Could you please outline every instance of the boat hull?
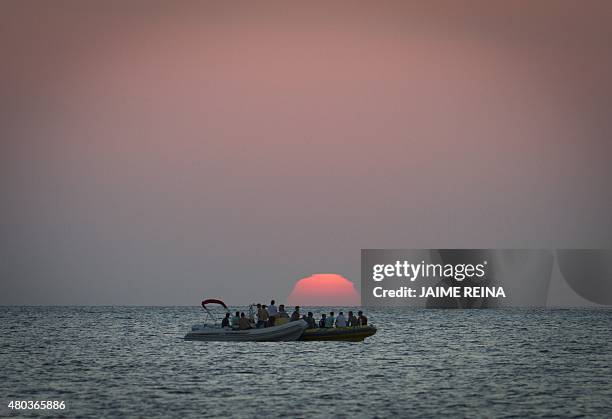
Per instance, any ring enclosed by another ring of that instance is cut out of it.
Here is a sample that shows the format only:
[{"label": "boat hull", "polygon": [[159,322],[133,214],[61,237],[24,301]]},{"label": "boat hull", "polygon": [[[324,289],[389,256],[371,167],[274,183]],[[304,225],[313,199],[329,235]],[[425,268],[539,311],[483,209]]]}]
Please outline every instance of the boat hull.
[{"label": "boat hull", "polygon": [[306,329],[300,338],[303,341],[350,341],[355,342],[362,341],[366,338],[375,334],[377,330],[374,326],[367,326],[345,327],[333,328]]},{"label": "boat hull", "polygon": [[278,326],[264,328],[243,330],[237,330],[225,329],[217,327],[201,326],[194,326],[191,332],[186,334],[185,340],[216,341],[234,341],[238,342],[259,341],[265,342],[284,341],[294,341],[300,338],[308,324],[302,320],[291,322]]}]

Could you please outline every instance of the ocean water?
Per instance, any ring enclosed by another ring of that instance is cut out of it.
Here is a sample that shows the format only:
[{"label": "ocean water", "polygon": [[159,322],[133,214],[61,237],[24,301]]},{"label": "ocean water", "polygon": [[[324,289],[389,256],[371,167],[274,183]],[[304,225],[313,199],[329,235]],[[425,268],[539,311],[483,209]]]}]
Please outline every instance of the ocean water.
[{"label": "ocean water", "polygon": [[[183,341],[182,336],[204,316],[199,307],[0,307],[2,333],[0,352],[0,416],[135,417],[279,417],[386,417],[392,415],[415,417],[465,416],[476,417],[581,416],[612,417],[612,310],[547,310],[543,309],[465,310],[368,309],[366,313],[379,332],[361,343],[334,342],[232,343]],[[66,410],[44,411],[7,410],[9,400],[65,400]]]}]

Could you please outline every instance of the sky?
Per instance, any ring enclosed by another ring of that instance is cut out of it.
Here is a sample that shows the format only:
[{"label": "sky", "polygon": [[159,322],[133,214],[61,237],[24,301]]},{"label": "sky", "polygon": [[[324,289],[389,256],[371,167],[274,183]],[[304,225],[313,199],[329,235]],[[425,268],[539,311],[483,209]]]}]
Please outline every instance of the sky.
[{"label": "sky", "polygon": [[421,2],[259,2],[65,1],[45,2],[8,0],[0,3],[0,304],[88,304],[197,305],[203,297],[225,299],[230,305],[287,298],[296,280],[318,273],[338,273],[359,286],[360,248],[612,248],[612,142],[612,53],[612,6],[609,1]]}]

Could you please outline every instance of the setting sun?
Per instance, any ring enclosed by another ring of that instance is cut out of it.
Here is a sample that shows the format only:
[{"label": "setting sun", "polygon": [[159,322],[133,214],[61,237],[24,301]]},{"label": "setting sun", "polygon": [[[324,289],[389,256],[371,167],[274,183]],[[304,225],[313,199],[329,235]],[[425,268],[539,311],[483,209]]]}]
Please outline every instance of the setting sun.
[{"label": "setting sun", "polygon": [[338,305],[349,306],[355,306],[360,305],[360,297],[351,281],[338,274],[331,274],[315,274],[297,281],[287,300],[289,305],[320,306],[334,306]]}]

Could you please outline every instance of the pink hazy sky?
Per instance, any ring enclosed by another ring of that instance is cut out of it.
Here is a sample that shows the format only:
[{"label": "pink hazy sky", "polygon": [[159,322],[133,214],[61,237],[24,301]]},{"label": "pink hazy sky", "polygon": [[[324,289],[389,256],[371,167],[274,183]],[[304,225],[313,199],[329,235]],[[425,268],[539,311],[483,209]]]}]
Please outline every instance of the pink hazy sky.
[{"label": "pink hazy sky", "polygon": [[243,303],[287,296],[296,280],[317,272],[335,272],[358,282],[360,248],[522,247],[612,247],[611,134],[612,74],[610,1],[536,1],[532,2],[308,2],[304,3],[232,2],[3,1],[0,5],[0,185],[3,203],[0,224],[4,261],[0,265],[0,304],[197,304],[201,295]]}]

